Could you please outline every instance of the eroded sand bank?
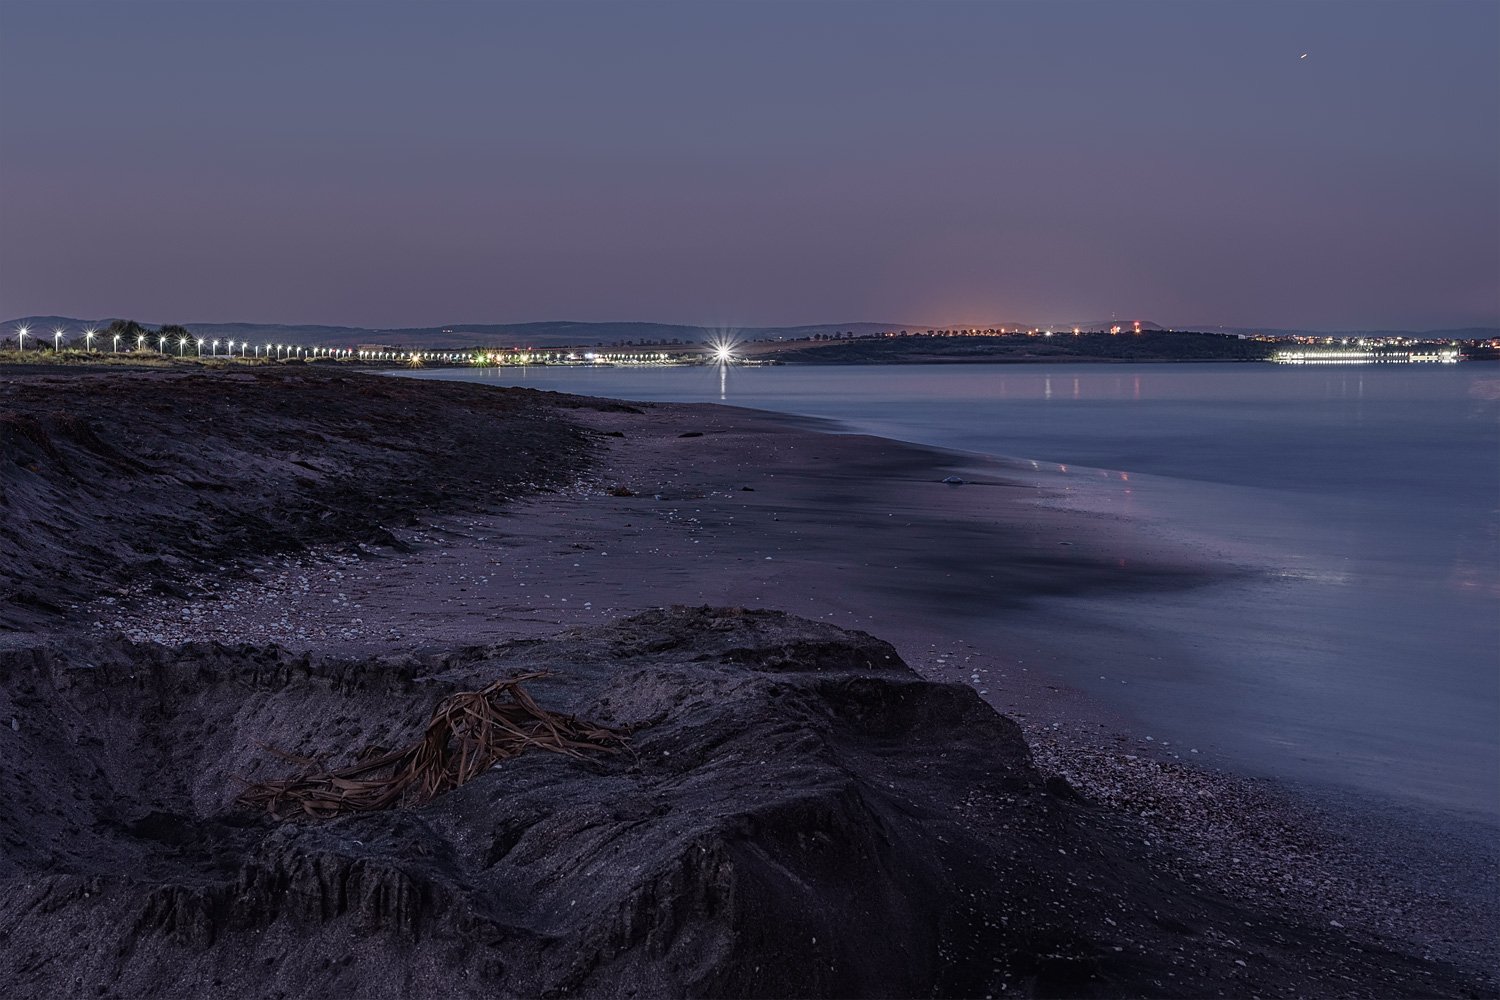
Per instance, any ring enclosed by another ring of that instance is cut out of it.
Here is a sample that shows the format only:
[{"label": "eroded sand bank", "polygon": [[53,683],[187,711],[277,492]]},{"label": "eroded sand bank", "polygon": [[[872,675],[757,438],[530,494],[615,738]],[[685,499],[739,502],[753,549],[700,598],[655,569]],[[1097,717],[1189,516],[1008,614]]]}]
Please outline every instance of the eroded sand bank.
[{"label": "eroded sand bank", "polygon": [[[1284,957],[1246,983],[1255,953],[1193,975],[1198,988],[1306,990],[1320,980],[1336,992],[1381,992],[1376,981],[1354,982],[1334,955],[1387,947],[1479,967],[1492,943],[1479,922],[1487,896],[1466,897],[1423,872],[1370,871],[1346,831],[1273,787],[1193,766],[1178,749],[1144,742],[1126,720],[1053,680],[1044,667],[1049,656],[1106,654],[1086,637],[1058,637],[1043,650],[1006,645],[1003,632],[967,626],[1035,613],[1048,596],[1199,586],[1228,572],[1128,527],[1033,504],[1035,487],[1012,469],[878,439],[822,434],[815,425],[724,407],[602,404],[565,397],[460,386],[409,399],[346,376],[337,388],[306,375],[327,401],[323,413],[292,408],[258,416],[299,444],[267,441],[261,482],[283,470],[293,476],[275,496],[283,504],[325,489],[341,499],[338,529],[310,536],[317,548],[286,557],[275,552],[300,538],[295,527],[248,554],[204,542],[198,566],[110,581],[108,594],[84,606],[69,599],[86,588],[69,576],[48,590],[45,561],[24,583],[64,614],[49,618],[29,602],[29,634],[7,640],[32,645],[46,628],[61,642],[81,628],[159,642],[212,639],[360,656],[404,651],[430,656],[458,646],[535,639],[672,604],[782,610],[882,637],[924,678],[959,683],[1021,724],[1043,774],[1066,775],[1086,801],[1072,804],[1126,839],[1138,856],[1185,872],[1184,891],[1233,900],[1295,928],[1324,928],[1298,973]],[[101,486],[75,476],[79,460],[130,444],[103,406],[90,412],[66,379],[7,396],[76,413],[93,436],[50,446],[76,470],[50,481],[55,496]],[[33,503],[48,453],[32,437],[26,461],[5,479],[9,497]],[[380,481],[403,413],[413,424],[396,446],[409,466],[394,491]],[[202,455],[183,444],[182,461],[212,470],[243,444],[221,440]],[[1159,970],[1128,988],[1140,992],[1192,992]],[[309,391],[298,378],[271,375],[266,398]],[[1205,928],[1183,925],[1183,956],[1206,946]],[[329,422],[352,429],[357,449],[328,431]],[[243,406],[227,394],[186,406]],[[394,423],[359,441],[362,424]],[[514,413],[521,413],[531,437],[514,433]],[[35,537],[17,528],[16,545],[33,546]],[[309,429],[336,439],[308,443]]]}]

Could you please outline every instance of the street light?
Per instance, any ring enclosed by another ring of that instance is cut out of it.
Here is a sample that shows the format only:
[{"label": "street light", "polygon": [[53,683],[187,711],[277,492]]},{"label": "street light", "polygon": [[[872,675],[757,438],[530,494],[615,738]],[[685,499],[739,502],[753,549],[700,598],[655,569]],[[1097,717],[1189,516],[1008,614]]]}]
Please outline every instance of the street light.
[{"label": "street light", "polygon": [[61,328],[56,328],[54,334],[54,349],[55,353],[60,352],[60,342],[64,332]]},{"label": "street light", "polygon": [[[220,341],[216,339],[212,341],[212,349],[211,356],[217,357],[217,349]],[[200,342],[200,354],[201,352],[201,340]]]},{"label": "street light", "polygon": [[29,332],[29,328],[23,325],[17,328],[18,344],[18,350],[24,353],[24,341]]},{"label": "street light", "polygon": [[86,350],[92,350],[92,341],[98,331],[91,329],[86,329],[85,332]]},{"label": "street light", "polygon": [[179,336],[177,342],[179,349],[179,357],[182,357],[184,352],[185,346],[188,338],[185,336]]},{"label": "street light", "polygon": [[201,358],[202,354],[201,350],[204,343],[203,338],[197,338],[195,342],[197,356]]},{"label": "street light", "polygon": [[145,338],[145,334],[138,334],[137,341],[137,346],[136,351],[139,352],[142,350]]},{"label": "street light", "polygon": [[113,336],[113,353],[119,354],[119,343],[121,339],[121,334],[115,333]]}]

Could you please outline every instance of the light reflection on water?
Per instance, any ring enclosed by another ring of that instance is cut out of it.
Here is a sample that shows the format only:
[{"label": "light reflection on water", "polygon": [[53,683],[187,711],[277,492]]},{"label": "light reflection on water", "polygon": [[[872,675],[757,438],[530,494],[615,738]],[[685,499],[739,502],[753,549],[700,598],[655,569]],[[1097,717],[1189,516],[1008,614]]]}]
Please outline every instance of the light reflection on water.
[{"label": "light reflection on water", "polygon": [[[1500,381],[1493,367],[1473,364],[1345,369],[1258,365],[920,366],[501,370],[422,373],[421,377],[452,378],[645,400],[719,402],[837,419],[856,430],[950,448],[1022,458],[1068,485],[1067,503],[1146,521],[1268,571],[1262,584],[1135,601],[1115,598],[1080,603],[1071,612],[1110,628],[1145,627],[1176,635],[1176,655],[1191,659],[1190,671],[1152,675],[1144,657],[1130,692],[1108,691],[1153,724],[1262,763],[1271,771],[1388,789],[1500,814]],[[1069,678],[1085,688],[1098,671]]]}]

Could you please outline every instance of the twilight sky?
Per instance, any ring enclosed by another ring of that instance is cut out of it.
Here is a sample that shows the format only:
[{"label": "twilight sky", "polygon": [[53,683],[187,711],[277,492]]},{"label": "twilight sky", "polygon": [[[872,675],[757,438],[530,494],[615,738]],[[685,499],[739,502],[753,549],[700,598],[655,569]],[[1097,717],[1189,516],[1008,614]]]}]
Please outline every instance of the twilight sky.
[{"label": "twilight sky", "polygon": [[392,326],[551,319],[668,321],[721,326],[856,321],[942,323],[1087,321],[1115,314],[1172,324],[1385,329],[1500,324],[1500,5],[1488,0],[1361,3],[672,3],[83,2],[0,0],[0,313]]}]

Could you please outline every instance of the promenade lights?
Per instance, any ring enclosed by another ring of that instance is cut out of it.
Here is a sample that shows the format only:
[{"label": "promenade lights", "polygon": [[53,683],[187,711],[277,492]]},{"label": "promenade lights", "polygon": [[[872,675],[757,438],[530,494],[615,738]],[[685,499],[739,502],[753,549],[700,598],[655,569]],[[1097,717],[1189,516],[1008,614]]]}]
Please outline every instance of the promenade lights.
[{"label": "promenade lights", "polygon": [[137,345],[136,349],[138,353],[142,349],[145,338],[145,334],[140,334],[137,338]]},{"label": "promenade lights", "polygon": [[168,339],[164,336],[159,336],[158,341],[158,353],[165,353],[165,347]]},{"label": "promenade lights", "polygon": [[120,333],[113,334],[113,352],[117,354],[119,353],[119,344],[121,337]]},{"label": "promenade lights", "polygon": [[184,336],[178,336],[177,343],[179,350],[179,357],[183,356],[186,343],[188,338]]},{"label": "promenade lights", "polygon": [[56,352],[60,351],[60,342],[64,332],[60,327],[54,330],[54,351]]},{"label": "promenade lights", "polygon": [[85,334],[86,350],[92,350],[92,341],[98,332],[94,329],[86,329]]},{"label": "promenade lights", "polygon": [[[219,340],[215,338],[211,343],[211,356],[217,356],[218,352]],[[200,349],[201,347],[201,340],[200,342]]]},{"label": "promenade lights", "polygon": [[195,342],[196,349],[198,358],[202,356],[202,347],[205,342],[203,338],[198,338]]},{"label": "promenade lights", "polygon": [[17,328],[18,346],[18,350],[24,352],[24,341],[29,332],[29,328],[23,325]]}]

